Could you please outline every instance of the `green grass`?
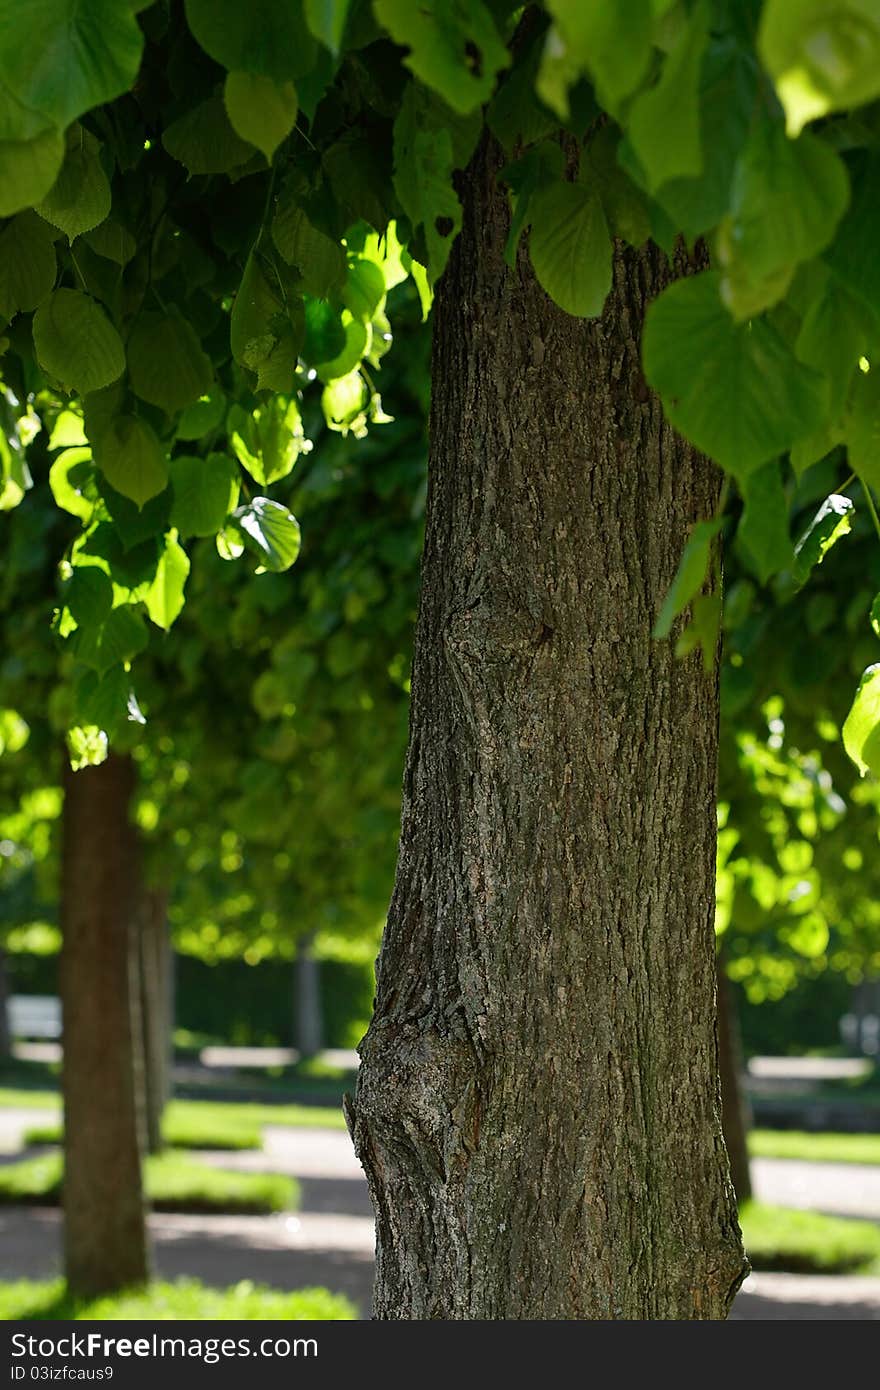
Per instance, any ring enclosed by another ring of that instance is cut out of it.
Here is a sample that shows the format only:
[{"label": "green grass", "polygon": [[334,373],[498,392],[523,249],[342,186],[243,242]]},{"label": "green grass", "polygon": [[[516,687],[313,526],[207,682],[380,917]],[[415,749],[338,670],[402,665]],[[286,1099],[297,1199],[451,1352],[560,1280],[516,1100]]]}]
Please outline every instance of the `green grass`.
[{"label": "green grass", "polygon": [[825,1216],[812,1212],[772,1206],[750,1200],[744,1204],[740,1214],[745,1249],[754,1269],[807,1273],[880,1273],[880,1227],[870,1222]]},{"label": "green grass", "polygon": [[20,1281],[0,1284],[0,1320],[39,1320],[56,1319],[79,1320],[260,1320],[353,1320],[358,1315],[350,1301],[321,1287],[310,1288],[292,1292],[280,1292],[245,1281],[226,1289],[212,1289],[192,1279],[150,1284],[146,1289],[86,1301],[70,1299],[62,1279],[44,1282]]},{"label": "green grass", "polygon": [[[266,1214],[290,1209],[299,1203],[299,1187],[294,1179],[283,1175],[233,1172],[213,1168],[178,1153],[170,1152],[147,1158],[145,1166],[145,1185],[148,1201],[154,1210],[170,1212],[217,1212],[237,1214]],[[56,1153],[0,1165],[0,1204],[58,1205],[64,1168],[61,1154]]]},{"label": "green grass", "polygon": [[824,1162],[868,1164],[880,1165],[880,1134],[835,1133],[756,1129],[750,1133],[749,1149],[752,1156]]},{"label": "green grass", "polygon": [[[180,1137],[168,1141],[179,1147],[215,1147],[234,1148],[259,1146],[259,1138],[256,1143],[238,1143],[235,1136],[251,1137],[265,1124],[345,1129],[345,1121],[340,1107],[250,1102],[233,1102],[193,1100],[173,1100],[167,1108],[165,1122],[176,1135],[225,1134],[230,1142],[215,1145],[203,1143],[184,1144]],[[0,1092],[0,1108],[60,1110],[60,1098],[57,1093],[3,1088]]]},{"label": "green grass", "polygon": [[[162,1131],[165,1144],[172,1148],[207,1150],[237,1150],[260,1149],[263,1143],[262,1127],[258,1124],[239,1119],[229,1120],[205,1111],[205,1107],[194,1103],[185,1104],[181,1114],[180,1103],[172,1102],[163,1121]],[[61,1144],[63,1136],[62,1125],[57,1123],[33,1127],[24,1131],[23,1140],[25,1145]]]},{"label": "green grass", "polygon": [[0,1108],[35,1109],[54,1109],[60,1105],[60,1098],[57,1091],[34,1090],[17,1087],[0,1087]]}]

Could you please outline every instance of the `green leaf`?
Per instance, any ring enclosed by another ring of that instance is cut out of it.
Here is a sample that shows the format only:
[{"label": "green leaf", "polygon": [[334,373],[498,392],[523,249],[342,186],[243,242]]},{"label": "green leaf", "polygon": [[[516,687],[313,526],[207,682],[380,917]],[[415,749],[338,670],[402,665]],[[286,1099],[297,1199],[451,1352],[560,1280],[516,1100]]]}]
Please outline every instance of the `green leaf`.
[{"label": "green leaf", "polygon": [[199,43],[211,57],[230,71],[242,71],[265,75],[281,82],[295,79],[313,68],[318,52],[316,43],[306,26],[301,4],[293,0],[250,0],[245,4],[238,0],[185,0],[186,16],[190,29]]},{"label": "green leaf", "polygon": [[844,495],[832,494],[825,499],[808,527],[796,544],[794,550],[795,557],[794,574],[800,584],[805,583],[813,568],[822,562],[826,554],[842,537],[850,532],[854,507],[850,499]]},{"label": "green leaf", "polygon": [[198,335],[175,307],[165,312],[142,311],[137,317],[128,340],[127,357],[131,387],[137,396],[157,406],[169,415],[174,415],[197,400],[209,390],[213,375],[211,362],[202,349]]},{"label": "green leaf", "polygon": [[28,0],[26,16],[17,0],[0,0],[0,79],[27,108],[46,117],[45,123],[64,129],[80,115],[129,91],[137,75],[143,49],[143,36],[132,5],[113,0]]},{"label": "green leaf", "polygon": [[546,6],[566,47],[568,59],[577,69],[591,77],[601,106],[617,115],[621,101],[635,90],[646,76],[651,57],[654,22],[651,0],[630,0],[625,4],[609,4],[607,0],[547,0]]},{"label": "green leaf", "polygon": [[156,537],[164,533],[168,527],[171,507],[171,489],[167,487],[140,507],[120,493],[101,475],[99,479],[100,493],[123,548],[127,552],[147,541],[154,541]]},{"label": "green leaf", "polygon": [[57,506],[87,522],[91,521],[94,511],[96,499],[87,497],[87,491],[94,478],[91,449],[87,447],[75,447],[64,450],[54,461],[49,472],[50,487]]},{"label": "green leaf", "polygon": [[880,258],[876,253],[876,230],[880,220],[880,154],[860,158],[850,166],[852,174],[852,196],[850,206],[839,227],[835,238],[823,257],[838,279],[880,319]]},{"label": "green leaf", "polygon": [[852,706],[843,726],[843,741],[847,752],[863,776],[870,771],[880,777],[880,662],[868,667],[863,674]]},{"label": "green leaf", "polygon": [[[540,100],[536,87],[544,42],[544,35],[539,30],[531,42],[526,41],[525,49],[517,54],[517,60],[511,72],[499,86],[486,112],[487,124],[508,155],[559,130],[560,116]],[[562,114],[562,120],[568,114],[566,109]]]},{"label": "green leaf", "polygon": [[51,127],[28,141],[0,140],[0,216],[10,216],[40,203],[52,187],[62,166],[65,147],[63,133]]},{"label": "green leaf", "polygon": [[345,434],[351,429],[358,438],[365,430],[366,411],[369,403],[369,393],[366,383],[358,371],[353,371],[349,375],[334,380],[327,386],[322,394],[322,408],[329,428]]},{"label": "green leaf", "polygon": [[41,216],[64,232],[71,243],[79,235],[96,227],[109,215],[111,204],[111,188],[100,158],[101,142],[77,123],[67,132],[65,158],[56,182],[37,208]]},{"label": "green leaf", "polygon": [[308,363],[313,365],[334,359],[344,350],[346,342],[346,333],[340,317],[339,311],[330,304],[320,299],[307,299],[305,303],[305,340],[303,348],[303,356]]},{"label": "green leaf", "polygon": [[827,413],[827,382],[820,375],[797,361],[777,332],[764,320],[736,325],[720,302],[718,272],[706,272],[674,282],[648,308],[643,339],[643,359],[646,378],[660,395],[668,418],[688,439],[739,478],[783,452],[796,440],[819,426]]},{"label": "green leaf", "polygon": [[260,486],[267,486],[289,475],[301,453],[307,448],[299,409],[295,400],[274,396],[256,411],[248,412],[239,406],[234,406],[229,414],[228,427],[230,443],[238,459]]},{"label": "green leaf", "polygon": [[91,231],[84,234],[84,240],[97,254],[122,266],[127,265],[135,256],[137,249],[137,243],[131,232],[120,222],[112,217],[107,217]]},{"label": "green leaf", "polygon": [[96,626],[78,628],[73,638],[74,648],[77,658],[100,674],[105,672],[118,663],[129,661],[146,647],[148,639],[147,630],[141,617],[130,606],[124,605],[112,609],[103,622]]},{"label": "green leaf", "polygon": [[252,370],[256,370],[261,362],[268,357],[279,339],[275,329],[275,319],[283,309],[283,304],[271,288],[263,272],[256,252],[252,251],[248,258],[242,280],[233,305],[230,321],[230,338],[232,354],[236,361]]},{"label": "green leaf", "polygon": [[880,592],[874,599],[870,612],[870,624],[877,637],[880,638]]},{"label": "green leaf", "polygon": [[124,371],[125,359],[122,341],[117,331],[98,304],[80,291],[64,288],[55,291],[36,311],[33,322],[33,335],[36,354],[41,367],[52,377],[83,395],[100,389],[115,381]]},{"label": "green leaf", "polygon": [[515,198],[509,233],[505,249],[505,260],[512,269],[515,265],[520,238],[530,220],[532,200],[540,190],[561,181],[564,168],[564,156],[560,145],[555,141],[545,140],[532,147],[519,159],[505,166],[499,173],[499,179],[509,185]]},{"label": "green leaf", "polygon": [[314,368],[321,381],[327,382],[348,375],[361,361],[368,349],[370,332],[369,326],[352,317],[348,310],[344,310],[341,316],[341,323],[345,334],[344,345],[338,354],[328,361],[314,362]]},{"label": "green leaf", "polygon": [[708,5],[701,0],[693,10],[677,41],[665,58],[659,81],[633,101],[627,120],[628,137],[645,170],[648,189],[654,192],[670,179],[696,176],[704,169],[700,122],[699,91],[702,58],[708,39]]},{"label": "green leaf", "polygon": [[594,189],[579,183],[560,182],[537,192],[531,203],[532,227],[529,244],[530,257],[537,279],[553,300],[568,313],[584,317],[601,315],[611,284],[612,246],[601,202]]},{"label": "green leaf", "polygon": [[509,65],[510,56],[498,33],[488,8],[479,0],[421,0],[417,5],[408,0],[374,0],[373,8],[377,18],[397,43],[410,49],[404,63],[427,86],[438,93],[454,111],[465,114],[477,111],[492,95],[497,74]]},{"label": "green leaf", "polygon": [[325,298],[341,288],[345,280],[346,264],[344,248],[313,226],[302,208],[298,205],[290,192],[285,192],[280,200],[272,224],[272,237],[280,253],[288,263],[297,267],[301,274],[303,291],[320,299]]},{"label": "green leaf", "polygon": [[762,12],[758,41],[759,54],[776,85],[777,94],[784,108],[790,134],[797,135],[805,124],[834,110],[855,108],[880,96],[880,12],[876,0],[767,0]]},{"label": "green leaf", "polygon": [[86,445],[88,441],[85,431],[83,417],[81,411],[71,408],[59,412],[52,427],[48,445],[49,450],[64,449]]},{"label": "green leaf", "polygon": [[736,318],[750,318],[783,296],[796,264],[818,255],[831,242],[849,200],[849,182],[844,163],[828,144],[808,132],[791,141],[781,123],[764,120],[755,127],[734,173],[730,212],[721,225],[718,238],[719,263],[722,268],[721,297]]},{"label": "green leaf", "polygon": [[850,467],[864,483],[876,489],[880,489],[880,363],[877,368],[866,372],[856,371],[844,419],[844,427]]},{"label": "green leaf", "polygon": [[142,418],[131,415],[120,415],[105,429],[100,432],[94,441],[94,454],[96,462],[111,485],[120,493],[141,507],[150,499],[163,491],[168,481],[168,466],[163,446],[149,424]]},{"label": "green leaf", "polygon": [[793,551],[788,529],[788,507],[782,483],[779,463],[774,460],[747,474],[741,483],[745,506],[737,531],[737,541],[745,555],[746,561],[761,583],[765,584],[772,575],[791,568],[793,561]]},{"label": "green leaf", "polygon": [[805,313],[795,344],[795,352],[799,360],[823,373],[829,381],[829,417],[833,423],[838,421],[844,408],[851,383],[860,359],[868,350],[870,335],[868,316],[857,301],[826,271],[824,281]]},{"label": "green leaf", "polygon": [[690,621],[678,637],[675,648],[675,656],[682,659],[699,646],[702,653],[704,671],[708,674],[714,670],[718,649],[718,640],[721,626],[722,592],[719,583],[709,593],[697,595],[692,601]]},{"label": "green leaf", "polygon": [[[76,717],[80,725],[92,726],[114,736],[125,722],[132,718],[131,705],[134,699],[131,687],[131,678],[124,665],[120,664],[110,668],[102,677],[94,670],[83,670],[75,684],[74,697]],[[137,722],[144,723],[142,715]]]},{"label": "green leaf", "polygon": [[339,52],[351,0],[305,0],[305,14],[310,33],[336,56]]},{"label": "green leaf", "polygon": [[263,152],[269,162],[277,149],[296,124],[298,108],[296,88],[291,81],[280,83],[267,76],[238,71],[227,73],[224,89],[224,102],[231,125],[240,137]]},{"label": "green leaf", "polygon": [[179,456],[171,460],[170,472],[173,495],[171,521],[182,536],[209,536],[221,531],[227,516],[237,503],[239,483],[238,469],[231,459],[223,454],[213,452],[205,456]]},{"label": "green leaf", "polygon": [[265,497],[256,497],[248,505],[240,507],[234,512],[235,520],[251,550],[258,556],[264,568],[273,572],[280,572],[289,568],[295,561],[299,553],[301,541],[299,525],[293,513],[281,504]]},{"label": "green leaf", "polygon": [[[690,239],[702,234],[717,225],[728,208],[733,170],[747,135],[756,103],[757,65],[751,52],[728,36],[710,41],[703,59],[698,97],[701,147],[711,153],[698,177],[670,179],[658,191],[658,200],[675,227]],[[621,145],[621,161],[640,186],[646,187],[645,175],[628,141]]]},{"label": "green leaf", "polygon": [[222,97],[214,96],[194,107],[169,126],[163,134],[162,143],[170,155],[184,165],[191,175],[226,173],[248,162],[255,154],[254,147],[240,138],[230,123]]},{"label": "green leaf", "polygon": [[32,212],[23,212],[7,223],[0,232],[0,316],[10,320],[17,311],[31,312],[51,293],[54,286],[57,266],[53,235],[44,222]]},{"label": "green leaf", "polygon": [[176,426],[176,438],[185,441],[200,439],[216,430],[223,421],[226,411],[226,396],[216,388],[202,396],[184,409]]},{"label": "green leaf", "polygon": [[444,269],[454,240],[461,226],[461,205],[452,184],[453,171],[467,163],[471,136],[476,142],[479,126],[468,121],[467,133],[462,125],[458,126],[459,137],[454,139],[455,126],[449,123],[441,128],[430,123],[438,115],[436,103],[427,103],[415,84],[409,84],[394,127],[394,187],[402,207],[415,229],[421,228],[428,255],[428,270],[432,281],[436,281]]},{"label": "green leaf", "polygon": [[110,577],[103,569],[91,564],[77,566],[63,594],[63,600],[79,627],[100,626],[106,619],[113,605],[113,586]]},{"label": "green leaf", "polygon": [[701,589],[708,574],[713,542],[721,527],[721,519],[695,523],[685,546],[674,580],[664,599],[653,630],[653,635],[657,640],[669,636],[675,618],[684,611]]},{"label": "green leaf", "polygon": [[109,753],[109,745],[106,732],[96,725],[74,726],[66,731],[66,739],[71,769],[76,772],[88,766],[99,766],[106,760]]},{"label": "green leaf", "polygon": [[600,199],[611,235],[619,237],[636,247],[644,244],[651,236],[651,220],[645,196],[618,163],[619,135],[609,124],[601,128],[582,152],[579,176],[579,181],[594,189]]},{"label": "green leaf", "polygon": [[379,265],[367,258],[355,257],[349,263],[345,282],[341,295],[343,303],[355,318],[365,323],[370,322],[385,300],[385,278]]},{"label": "green leaf", "polygon": [[176,531],[172,530],[166,537],[163,551],[159,560],[156,576],[146,594],[144,599],[149,616],[156,625],[165,630],[169,629],[182,609],[184,602],[184,586],[190,570],[190,562],[185,551],[179,543]]}]

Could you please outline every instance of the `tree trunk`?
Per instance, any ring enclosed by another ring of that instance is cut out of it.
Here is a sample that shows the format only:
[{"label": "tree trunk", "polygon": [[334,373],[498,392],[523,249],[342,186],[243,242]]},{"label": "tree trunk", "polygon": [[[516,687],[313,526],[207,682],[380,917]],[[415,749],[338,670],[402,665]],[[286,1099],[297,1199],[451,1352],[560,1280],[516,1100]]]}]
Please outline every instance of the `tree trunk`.
[{"label": "tree trunk", "polygon": [[141,894],[138,916],[140,1003],[143,1050],[144,1121],[147,1151],[154,1154],[162,1149],[162,1117],[170,1092],[171,1058],[171,953],[167,918],[168,894],[164,889],[145,888]]},{"label": "tree trunk", "polygon": [[721,1089],[723,1134],[728,1154],[732,1179],[738,1203],[741,1204],[752,1196],[752,1191],[748,1150],[748,1136],[751,1125],[750,1107],[742,1083],[744,1069],[739,1021],[733,991],[719,955],[717,963],[717,1007],[720,1083]]},{"label": "tree trunk", "polygon": [[312,936],[299,939],[294,966],[294,1046],[301,1058],[308,1058],[318,1053],[323,1045],[322,1015],[320,989],[320,962],[314,958],[312,947]]},{"label": "tree trunk", "polygon": [[698,654],[681,661],[650,632],[692,522],[713,512],[719,480],[710,464],[674,436],[641,376],[638,340],[645,306],[671,275],[658,250],[616,251],[612,294],[601,320],[577,321],[554,306],[535,281],[523,250],[513,272],[502,259],[509,222],[506,196],[494,183],[499,151],[485,140],[462,183],[465,222],[435,302],[429,494],[399,861],[392,905],[378,963],[377,1000],[348,1117],[377,1214],[376,1316],[383,1319],[723,1319],[746,1269],[720,1126],[714,1012],[714,904],[717,672],[705,675]]},{"label": "tree trunk", "polygon": [[138,875],[138,845],[128,814],[135,774],[130,758],[112,755],[102,765],[73,773],[65,762],[61,913],[63,937],[60,976],[63,1008],[65,1152],[64,1207],[65,1270],[71,1292],[85,1297],[144,1282],[148,1271],[136,1104],[130,965]]},{"label": "tree trunk", "polygon": [[10,993],[8,979],[7,956],[5,950],[0,946],[0,1059],[8,1059],[12,1054],[11,1022],[9,1014],[9,1001]]}]

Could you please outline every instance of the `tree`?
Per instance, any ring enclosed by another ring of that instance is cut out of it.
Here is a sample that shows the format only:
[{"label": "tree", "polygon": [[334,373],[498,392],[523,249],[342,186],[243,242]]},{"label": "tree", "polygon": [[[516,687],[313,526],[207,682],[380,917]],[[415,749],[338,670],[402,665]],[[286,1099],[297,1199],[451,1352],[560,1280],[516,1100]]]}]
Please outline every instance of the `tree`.
[{"label": "tree", "polygon": [[[49,376],[69,387],[85,453],[54,464],[57,499],[82,519],[58,630],[79,670],[74,746],[97,757],[131,705],[131,670],[149,640],[142,613],[167,629],[179,609],[190,564],[183,542],[201,533],[280,572],[296,558],[300,531],[286,503],[249,490],[287,476],[292,450],[275,473],[275,426],[300,439],[301,397],[318,378],[328,424],[358,434],[384,417],[371,377],[384,350],[387,289],[410,273],[427,307],[439,281],[433,397],[433,471],[400,868],[353,1123],[379,1206],[382,1314],[723,1316],[743,1268],[718,1129],[711,1022],[715,674],[721,601],[717,541],[736,492],[744,504],[737,532],[768,576],[822,558],[829,513],[793,557],[786,485],[842,444],[874,520],[878,286],[871,243],[877,182],[874,124],[880,30],[872,5],[859,7],[857,44],[848,5],[661,3],[483,3],[266,4],[245,13],[231,0],[135,9],[119,0],[115,24],[101,31],[65,14],[47,65],[22,60],[19,33],[0,34],[0,73],[8,89],[6,238],[11,382],[21,400]],[[878,770],[879,668],[865,670],[842,736],[860,771]],[[582,1098],[614,1118],[613,1144],[632,1129],[622,1181],[598,1163],[595,1132],[564,1109],[580,1084]],[[693,1066],[680,1074],[675,1118],[694,1177],[693,1199],[674,1209],[669,1075],[693,1043]],[[21,501],[29,481],[20,457],[4,458],[6,505]],[[581,983],[596,1003],[595,1031],[585,1043],[572,990]],[[598,966],[588,972],[573,924],[578,899]],[[402,1098],[394,1116],[382,1096],[393,1054]],[[431,1109],[414,1073],[428,1067],[444,1107]],[[535,965],[527,1008],[510,964]],[[452,1277],[469,1243],[483,1263]],[[188,442],[214,432],[221,447],[202,454]],[[728,474],[722,495],[698,449]],[[659,805],[674,810],[672,835],[657,826]],[[711,249],[685,258],[678,236]]]},{"label": "tree", "polygon": [[[66,1274],[71,1291],[86,1297],[142,1283],[148,1274],[133,1054],[131,993],[137,875],[137,842],[129,817],[135,772],[130,758],[113,755],[100,765],[77,773],[66,768],[63,861],[63,946],[61,967],[64,1039],[63,1091],[65,1123],[64,1226]],[[81,978],[89,981],[89,992],[76,987]]]}]

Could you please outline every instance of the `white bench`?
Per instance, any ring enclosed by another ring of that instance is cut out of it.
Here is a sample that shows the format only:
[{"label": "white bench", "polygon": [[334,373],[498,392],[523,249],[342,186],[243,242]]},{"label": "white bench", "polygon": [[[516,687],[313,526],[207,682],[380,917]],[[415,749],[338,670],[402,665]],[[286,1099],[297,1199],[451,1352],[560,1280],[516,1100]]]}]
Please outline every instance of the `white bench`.
[{"label": "white bench", "polygon": [[8,998],[7,1012],[10,1035],[14,1038],[35,1039],[60,1039],[62,1030],[61,1000],[55,996],[29,995],[13,995]]}]

